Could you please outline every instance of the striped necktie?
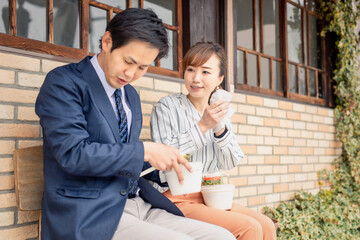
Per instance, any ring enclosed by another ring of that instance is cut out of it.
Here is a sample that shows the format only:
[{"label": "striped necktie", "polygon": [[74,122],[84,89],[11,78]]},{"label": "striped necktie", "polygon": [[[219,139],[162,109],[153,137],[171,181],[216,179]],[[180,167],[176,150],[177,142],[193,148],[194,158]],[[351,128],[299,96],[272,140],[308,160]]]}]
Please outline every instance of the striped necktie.
[{"label": "striped necktie", "polygon": [[119,117],[118,121],[119,131],[122,144],[123,143],[127,142],[128,130],[127,118],[125,110],[122,103],[122,93],[120,89],[116,89],[114,93],[116,103],[116,107],[118,112]]},{"label": "striped necktie", "polygon": [[[127,142],[128,130],[127,118],[126,113],[123,106],[121,98],[122,98],[122,93],[120,89],[116,89],[114,93],[116,103],[116,107],[118,112],[119,118],[118,122],[120,137],[122,143],[126,143]],[[138,188],[138,181],[136,180],[131,180],[129,188],[129,191],[128,198],[133,198],[137,196]]]}]

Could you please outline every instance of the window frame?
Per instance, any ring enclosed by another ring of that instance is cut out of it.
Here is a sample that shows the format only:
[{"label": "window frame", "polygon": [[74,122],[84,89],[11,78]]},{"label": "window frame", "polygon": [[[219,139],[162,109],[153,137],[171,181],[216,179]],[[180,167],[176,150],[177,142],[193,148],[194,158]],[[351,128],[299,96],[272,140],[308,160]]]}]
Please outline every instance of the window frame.
[{"label": "window frame", "polygon": [[[94,54],[89,52],[89,10],[90,6],[105,10],[107,13],[107,21],[111,20],[113,13],[117,13],[124,10],[93,0],[79,0],[80,45],[79,48],[75,48],[54,44],[53,13],[53,0],[47,0],[47,20],[46,24],[47,30],[47,42],[17,36],[16,0],[9,0],[9,34],[5,33],[0,33],[0,45],[12,48],[15,48],[34,52],[63,57],[69,59],[80,60],[88,55],[92,55]],[[177,52],[177,62],[176,64],[177,70],[173,70],[162,68],[161,69],[159,61],[155,63],[155,66],[150,66],[147,72],[177,78],[181,78],[182,74],[182,67],[181,65],[183,49],[182,40],[183,35],[182,18],[182,0],[175,0],[175,25],[163,24],[170,31],[176,32],[177,36],[177,47],[173,50]],[[126,7],[129,8],[132,6],[132,0],[126,0]],[[138,0],[139,7],[143,8],[144,4],[144,0]]]},{"label": "window frame", "polygon": [[[257,5],[257,0],[252,0],[251,4],[253,12],[252,18],[253,26],[253,45],[256,49],[258,45],[256,41],[259,39],[260,43],[260,49],[256,50],[248,49],[237,45],[235,34],[234,52],[236,57],[238,51],[242,51],[244,55],[244,72],[245,78],[243,83],[234,82],[235,92],[253,92],[259,94],[266,95],[319,105],[333,106],[331,92],[331,80],[328,73],[329,66],[326,63],[326,42],[325,38],[321,37],[321,65],[318,69],[311,66],[310,57],[309,31],[310,27],[309,18],[309,14],[319,17],[316,13],[308,8],[309,0],[304,0],[305,4],[303,7],[291,0],[279,0],[279,29],[280,37],[279,41],[280,47],[280,58],[271,56],[264,53],[263,38],[263,8],[262,4],[264,0],[258,0],[260,5]],[[302,16],[301,27],[302,25],[302,54],[304,58],[304,51],[306,51],[307,63],[297,63],[290,61],[288,56],[287,33],[287,5],[288,3],[300,8]],[[249,52],[257,57],[257,64],[256,68],[257,72],[257,87],[248,85],[248,72],[247,64]],[[261,58],[269,59],[270,89],[261,88]],[[289,86],[290,82],[288,64],[296,64],[296,69],[297,79],[295,80],[298,87],[297,93],[290,92]],[[282,86],[282,91],[276,91],[274,87],[273,70],[272,63],[274,61],[280,62],[280,83]],[[307,96],[300,94],[298,71],[299,67],[305,68],[305,76]],[[315,79],[316,97],[310,96],[309,77],[309,70],[315,71]],[[322,81],[322,91],[323,97],[319,98],[318,93],[319,81]],[[257,30],[258,24],[256,14],[256,8],[259,8],[260,31]],[[234,10],[234,33],[237,32],[236,22],[237,12]],[[234,61],[235,79],[237,75],[237,56]],[[234,9],[238,8],[236,0],[234,0]],[[307,42],[306,50],[304,44],[305,37]],[[318,78],[318,72],[321,72],[321,79]],[[306,25],[305,27],[303,17],[306,17]],[[258,31],[261,36],[257,37]],[[324,27],[322,22],[321,27]]]}]

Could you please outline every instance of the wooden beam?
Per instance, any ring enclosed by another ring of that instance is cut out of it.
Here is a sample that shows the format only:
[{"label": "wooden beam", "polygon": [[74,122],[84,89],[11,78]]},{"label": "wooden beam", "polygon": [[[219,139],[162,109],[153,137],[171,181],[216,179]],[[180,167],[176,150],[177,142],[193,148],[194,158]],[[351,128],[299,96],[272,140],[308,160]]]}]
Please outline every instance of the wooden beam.
[{"label": "wooden beam", "polygon": [[11,35],[16,36],[17,34],[17,25],[16,8],[16,0],[9,0],[9,32]]},{"label": "wooden beam", "polygon": [[47,41],[50,43],[54,43],[54,29],[53,12],[53,0],[47,0],[47,9],[48,7],[47,15],[47,30],[48,28],[47,37]]},{"label": "wooden beam", "polygon": [[81,0],[79,4],[80,12],[79,17],[80,15],[80,37],[81,41],[80,45],[84,56],[88,55],[89,51],[89,0]]},{"label": "wooden beam", "polygon": [[261,88],[262,88],[261,73],[261,57],[258,55],[256,55],[257,61],[257,73],[258,71],[257,78],[258,76],[257,83],[258,83],[257,86]]},{"label": "wooden beam", "polygon": [[257,41],[256,37],[257,35],[256,16],[256,0],[252,0],[253,8],[253,50],[258,51],[257,46]]},{"label": "wooden beam", "polygon": [[260,2],[259,10],[260,20],[260,24],[259,22],[260,28],[260,49],[258,49],[259,52],[264,53],[263,34],[263,0],[259,0]]},{"label": "wooden beam", "polygon": [[157,74],[163,75],[171,77],[180,78],[182,78],[181,74],[177,71],[175,71],[168,69],[157,67],[151,66],[149,67],[147,72]]},{"label": "wooden beam", "polygon": [[178,42],[177,51],[177,66],[176,71],[177,69],[182,77],[183,71],[182,63],[183,55],[183,37],[182,12],[183,12],[182,5],[182,0],[176,0],[176,21],[175,25],[177,26],[177,40],[178,38],[177,44]]},{"label": "wooden beam", "polygon": [[41,41],[14,36],[8,34],[0,33],[0,45],[5,46],[31,51],[52,55],[61,56],[73,59],[81,60],[85,55],[82,49],[78,49],[59,45],[49,43]]},{"label": "wooden beam", "polygon": [[280,41],[281,41],[280,46],[281,46],[282,66],[282,72],[283,86],[284,96],[287,98],[289,94],[289,84],[288,65],[289,64],[288,59],[287,38],[287,27],[286,29],[287,23],[287,18],[286,20],[287,13],[287,9],[286,4],[288,3],[284,1],[280,1],[279,6],[280,4],[280,36],[283,36]]}]

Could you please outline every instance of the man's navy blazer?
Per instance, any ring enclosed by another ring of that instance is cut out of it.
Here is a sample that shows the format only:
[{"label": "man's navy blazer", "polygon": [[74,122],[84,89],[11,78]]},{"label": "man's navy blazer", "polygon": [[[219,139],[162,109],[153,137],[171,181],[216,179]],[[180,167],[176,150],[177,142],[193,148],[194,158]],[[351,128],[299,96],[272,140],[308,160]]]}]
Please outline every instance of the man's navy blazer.
[{"label": "man's navy blazer", "polygon": [[[60,67],[49,72],[40,90],[35,107],[43,130],[44,152],[44,176],[45,184],[42,205],[42,240],[70,240],[74,239],[85,240],[106,240],[112,238],[122,214],[129,190],[135,180],[139,180],[140,196],[154,207],[161,208],[178,215],[182,215],[179,209],[145,180],[138,177],[143,168],[144,158],[144,148],[139,139],[142,123],[142,117],[140,99],[135,89],[129,85],[125,85],[126,97],[132,112],[132,120],[128,143],[121,143],[117,121],[114,111],[102,85],[90,61],[90,56],[80,62]],[[150,166],[146,163],[144,169]]]}]

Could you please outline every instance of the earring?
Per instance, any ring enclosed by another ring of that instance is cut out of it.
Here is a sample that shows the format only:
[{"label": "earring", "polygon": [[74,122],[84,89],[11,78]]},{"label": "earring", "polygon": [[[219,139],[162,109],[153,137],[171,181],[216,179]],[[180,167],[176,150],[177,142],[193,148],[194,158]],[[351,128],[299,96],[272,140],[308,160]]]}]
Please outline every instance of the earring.
[{"label": "earring", "polygon": [[221,88],[218,86],[217,85],[216,90],[219,90]]}]

